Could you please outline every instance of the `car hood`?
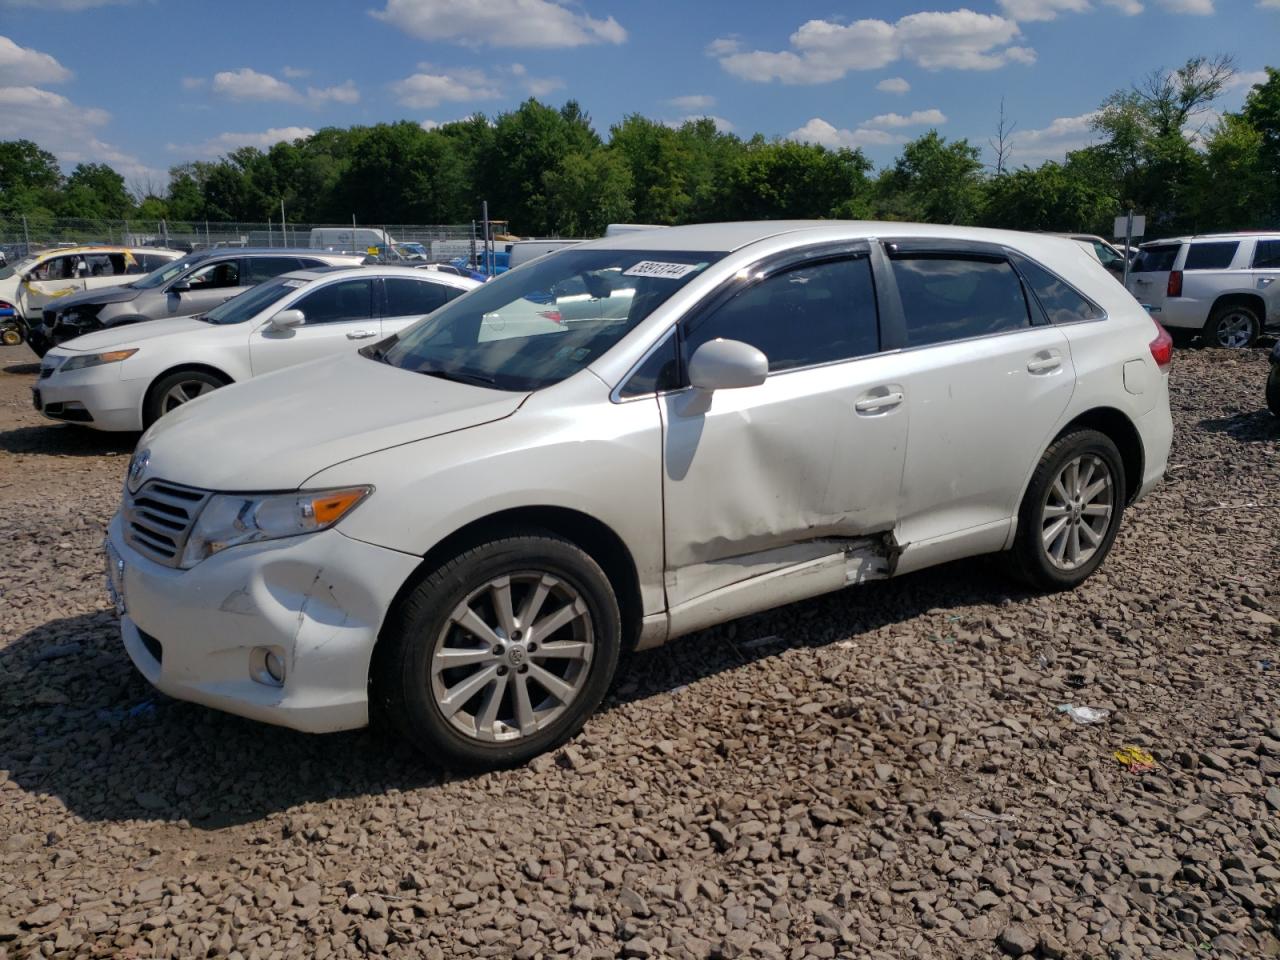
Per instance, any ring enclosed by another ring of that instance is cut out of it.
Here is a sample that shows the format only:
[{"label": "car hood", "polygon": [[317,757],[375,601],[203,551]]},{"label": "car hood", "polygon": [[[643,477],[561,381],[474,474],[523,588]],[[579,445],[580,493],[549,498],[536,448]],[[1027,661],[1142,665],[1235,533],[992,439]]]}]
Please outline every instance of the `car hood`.
[{"label": "car hood", "polygon": [[142,290],[125,285],[121,285],[87,290],[57,298],[52,305],[60,311],[70,307],[89,304],[99,306],[130,301],[139,296]]},{"label": "car hood", "polygon": [[303,364],[210,393],[162,417],[142,438],[138,448],[151,451],[146,475],[205,489],[231,491],[296,489],[318,472],[339,463],[377,451],[502,419],[513,414],[529,394],[503,391],[449,381],[396,368],[351,353]]},{"label": "car hood", "polygon": [[214,325],[190,317],[162,319],[108,328],[88,333],[59,345],[56,350],[74,352],[94,351],[98,352],[133,346],[152,339],[199,330],[208,332]]}]

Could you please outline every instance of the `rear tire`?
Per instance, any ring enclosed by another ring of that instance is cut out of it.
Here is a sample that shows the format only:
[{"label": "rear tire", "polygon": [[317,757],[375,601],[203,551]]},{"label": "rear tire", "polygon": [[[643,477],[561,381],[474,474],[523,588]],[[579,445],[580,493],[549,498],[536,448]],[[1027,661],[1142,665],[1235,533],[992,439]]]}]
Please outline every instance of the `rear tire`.
[{"label": "rear tire", "polygon": [[457,555],[422,578],[391,613],[375,650],[370,680],[371,710],[432,759],[465,769],[514,766],[557,746],[576,734],[604,697],[615,673],[621,648],[621,614],[611,584],[600,566],[576,545],[546,532],[528,531],[479,544]]},{"label": "rear tire", "polygon": [[150,388],[143,406],[143,428],[148,428],[164,414],[197,397],[227,385],[227,381],[205,370],[180,370],[160,378]]},{"label": "rear tire", "polygon": [[1205,346],[1227,349],[1244,349],[1253,346],[1261,331],[1261,321],[1254,309],[1246,305],[1237,303],[1228,303],[1214,308],[1202,331],[1202,340]]},{"label": "rear tire", "polygon": [[1070,590],[1084,581],[1099,567],[1111,549],[1121,521],[1127,489],[1122,458],[1112,439],[1097,430],[1083,429],[1058,438],[1044,453],[1031,479],[1019,511],[1016,538],[1008,560],[1015,576],[1037,589],[1047,591]]},{"label": "rear tire", "polygon": [[1268,407],[1275,416],[1280,417],[1280,364],[1272,364],[1266,384],[1266,398]]}]

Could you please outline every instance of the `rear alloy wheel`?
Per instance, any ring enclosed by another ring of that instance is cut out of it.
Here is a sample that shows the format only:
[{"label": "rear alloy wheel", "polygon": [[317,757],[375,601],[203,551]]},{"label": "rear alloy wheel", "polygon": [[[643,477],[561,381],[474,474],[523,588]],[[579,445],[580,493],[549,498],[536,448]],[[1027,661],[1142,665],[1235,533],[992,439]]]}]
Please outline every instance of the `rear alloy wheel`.
[{"label": "rear alloy wheel", "polygon": [[1260,333],[1260,321],[1253,309],[1241,304],[1227,304],[1214,310],[1204,328],[1202,338],[1206,346],[1230,349],[1244,349],[1252,346]]},{"label": "rear alloy wheel", "polygon": [[372,707],[428,756],[465,767],[495,767],[520,763],[561,743],[577,732],[603,697],[614,674],[620,650],[620,612],[608,578],[592,558],[575,545],[550,534],[532,533],[486,542],[464,552],[424,577],[390,616],[375,653],[371,682]]},{"label": "rear alloy wheel", "polygon": [[151,389],[144,407],[144,427],[148,427],[162,416],[178,407],[225,385],[225,381],[210,372],[196,370],[176,371],[156,382]]},{"label": "rear alloy wheel", "polygon": [[1102,563],[1114,542],[1123,510],[1126,486],[1122,459],[1110,438],[1095,430],[1083,430],[1061,437],[1044,454],[1032,478],[1019,512],[1017,535],[1012,553],[1015,574],[1038,588],[1048,590],[1070,589],[1082,582]]}]

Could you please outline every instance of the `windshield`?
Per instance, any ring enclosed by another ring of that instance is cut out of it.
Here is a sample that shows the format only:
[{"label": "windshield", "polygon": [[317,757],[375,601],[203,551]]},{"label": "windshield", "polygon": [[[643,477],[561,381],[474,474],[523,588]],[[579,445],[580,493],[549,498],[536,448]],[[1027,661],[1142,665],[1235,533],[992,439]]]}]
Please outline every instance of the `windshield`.
[{"label": "windshield", "polygon": [[196,264],[199,258],[191,257],[185,257],[167,264],[159,268],[131,283],[130,286],[141,289],[149,289],[163,285]]},{"label": "windshield", "polygon": [[557,383],[599,359],[650,313],[724,254],[698,252],[586,250],[572,249],[558,252],[496,279],[445,306],[404,331],[392,345],[370,355],[403,369],[514,391],[536,390]]},{"label": "windshield", "polygon": [[276,277],[224,302],[207,313],[201,319],[214,324],[235,324],[245,322],[267,307],[306,284],[305,280]]},{"label": "windshield", "polygon": [[18,261],[11,265],[0,268],[0,279],[6,279],[11,277],[18,273],[24,272],[28,267],[34,263],[37,258],[36,256],[29,256]]}]

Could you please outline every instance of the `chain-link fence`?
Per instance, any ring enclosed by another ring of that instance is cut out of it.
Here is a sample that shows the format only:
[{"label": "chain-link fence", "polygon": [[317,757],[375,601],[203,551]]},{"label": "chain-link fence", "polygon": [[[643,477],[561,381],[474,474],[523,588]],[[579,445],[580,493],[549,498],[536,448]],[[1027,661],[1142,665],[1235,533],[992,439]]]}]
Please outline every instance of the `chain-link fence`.
[{"label": "chain-link fence", "polygon": [[[400,224],[374,224],[244,223],[207,221],[123,220],[95,220],[60,218],[0,218],[0,247],[10,259],[60,245],[111,244],[163,247],[188,251],[216,247],[298,247],[358,251],[394,244],[419,244],[418,252],[435,261],[471,255],[484,243],[481,224],[426,225]],[[493,232],[499,234],[506,224],[495,222]]]}]

